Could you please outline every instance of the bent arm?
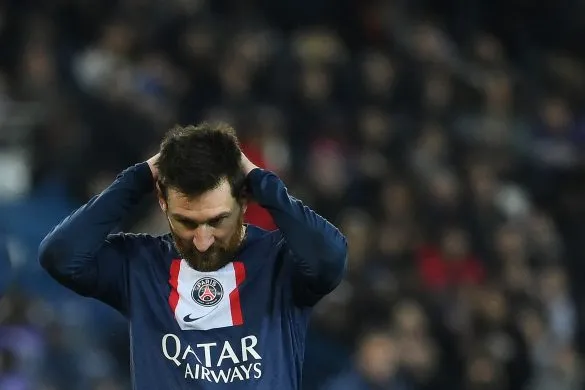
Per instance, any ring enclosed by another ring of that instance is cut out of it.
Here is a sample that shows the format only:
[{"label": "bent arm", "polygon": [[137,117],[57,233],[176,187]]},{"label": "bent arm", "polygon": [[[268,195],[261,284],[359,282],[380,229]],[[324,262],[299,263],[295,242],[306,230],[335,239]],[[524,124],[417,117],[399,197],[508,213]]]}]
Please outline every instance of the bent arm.
[{"label": "bent arm", "polygon": [[125,298],[126,268],[125,235],[112,235],[130,214],[135,205],[148,193],[154,189],[152,174],[147,163],[140,163],[123,171],[110,186],[66,218],[45,237],[39,247],[39,261],[43,268],[55,279],[63,285],[84,296],[92,296],[120,309]]},{"label": "bent arm", "polygon": [[248,182],[253,198],[263,207],[269,211],[282,234],[293,257],[298,280],[306,286],[315,296],[322,296],[333,290],[340,282],[345,272],[347,257],[347,244],[346,239],[337,228],[297,199],[289,195],[286,186],[275,174],[257,167],[248,174]]}]

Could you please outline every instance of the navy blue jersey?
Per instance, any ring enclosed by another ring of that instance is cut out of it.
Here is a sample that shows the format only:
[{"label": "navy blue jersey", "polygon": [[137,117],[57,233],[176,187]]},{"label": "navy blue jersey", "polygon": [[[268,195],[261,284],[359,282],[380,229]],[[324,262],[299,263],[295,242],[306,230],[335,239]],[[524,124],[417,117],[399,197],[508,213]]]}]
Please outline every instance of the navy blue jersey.
[{"label": "navy blue jersey", "polygon": [[246,389],[285,390],[300,389],[305,341],[311,307],[338,285],[344,273],[347,255],[346,240],[335,227],[290,195],[281,180],[271,172],[260,169],[252,170],[247,179],[254,199],[271,213],[279,230],[269,232],[248,224],[244,240],[232,263],[215,272],[200,272],[193,269],[178,254],[169,235],[157,236],[121,233],[113,234],[143,198],[153,193],[154,184],[148,164],[142,163],[126,169],[106,190],[61,222],[41,243],[39,256],[42,266],[60,283],[84,296],[96,298],[121,312],[129,320],[132,376],[134,390],[183,389]]}]

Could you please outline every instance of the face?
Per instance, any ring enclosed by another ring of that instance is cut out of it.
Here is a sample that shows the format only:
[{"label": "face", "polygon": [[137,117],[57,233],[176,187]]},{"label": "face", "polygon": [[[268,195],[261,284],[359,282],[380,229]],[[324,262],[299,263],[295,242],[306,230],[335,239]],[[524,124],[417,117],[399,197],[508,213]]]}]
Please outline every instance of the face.
[{"label": "face", "polygon": [[441,245],[443,254],[446,258],[456,260],[463,259],[468,255],[469,251],[469,246],[468,239],[463,231],[459,229],[449,229],[443,236]]},{"label": "face", "polygon": [[362,372],[369,380],[380,384],[386,382],[394,373],[396,369],[398,357],[394,340],[390,336],[378,334],[368,335],[361,343],[358,353],[358,363]]},{"label": "face", "polygon": [[218,187],[199,196],[191,197],[171,188],[167,190],[166,200],[159,191],[159,202],[169,221],[170,230],[174,240],[177,250],[193,269],[204,272],[216,271],[231,262],[244,236],[243,216],[246,206],[243,200],[239,201],[232,196],[230,185],[227,180],[223,180]]}]

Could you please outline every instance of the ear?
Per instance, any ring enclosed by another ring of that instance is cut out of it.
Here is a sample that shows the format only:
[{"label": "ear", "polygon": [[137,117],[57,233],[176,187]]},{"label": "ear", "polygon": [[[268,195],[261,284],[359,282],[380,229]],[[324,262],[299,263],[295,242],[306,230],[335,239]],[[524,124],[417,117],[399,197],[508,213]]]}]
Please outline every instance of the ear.
[{"label": "ear", "polygon": [[244,213],[246,212],[249,201],[249,198],[242,194],[240,194],[236,201],[239,207],[241,212]]},{"label": "ear", "polygon": [[157,180],[156,185],[156,189],[157,197],[159,204],[160,207],[164,214],[165,213],[166,213],[168,209],[168,205],[163,192],[161,188],[160,184]]}]

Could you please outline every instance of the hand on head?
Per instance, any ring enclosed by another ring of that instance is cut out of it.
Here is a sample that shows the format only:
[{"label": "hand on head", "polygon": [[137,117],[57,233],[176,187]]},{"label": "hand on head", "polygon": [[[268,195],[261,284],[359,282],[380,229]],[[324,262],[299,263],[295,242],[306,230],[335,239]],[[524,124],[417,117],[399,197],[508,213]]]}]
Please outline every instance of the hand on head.
[{"label": "hand on head", "polygon": [[160,154],[161,153],[158,153],[149,159],[147,161],[148,164],[152,173],[154,181],[156,182],[158,179],[158,170],[156,166],[156,164],[159,158]]},{"label": "hand on head", "polygon": [[254,169],[258,167],[249,160],[246,155],[242,152],[241,155],[241,162],[244,174],[247,175]]}]

